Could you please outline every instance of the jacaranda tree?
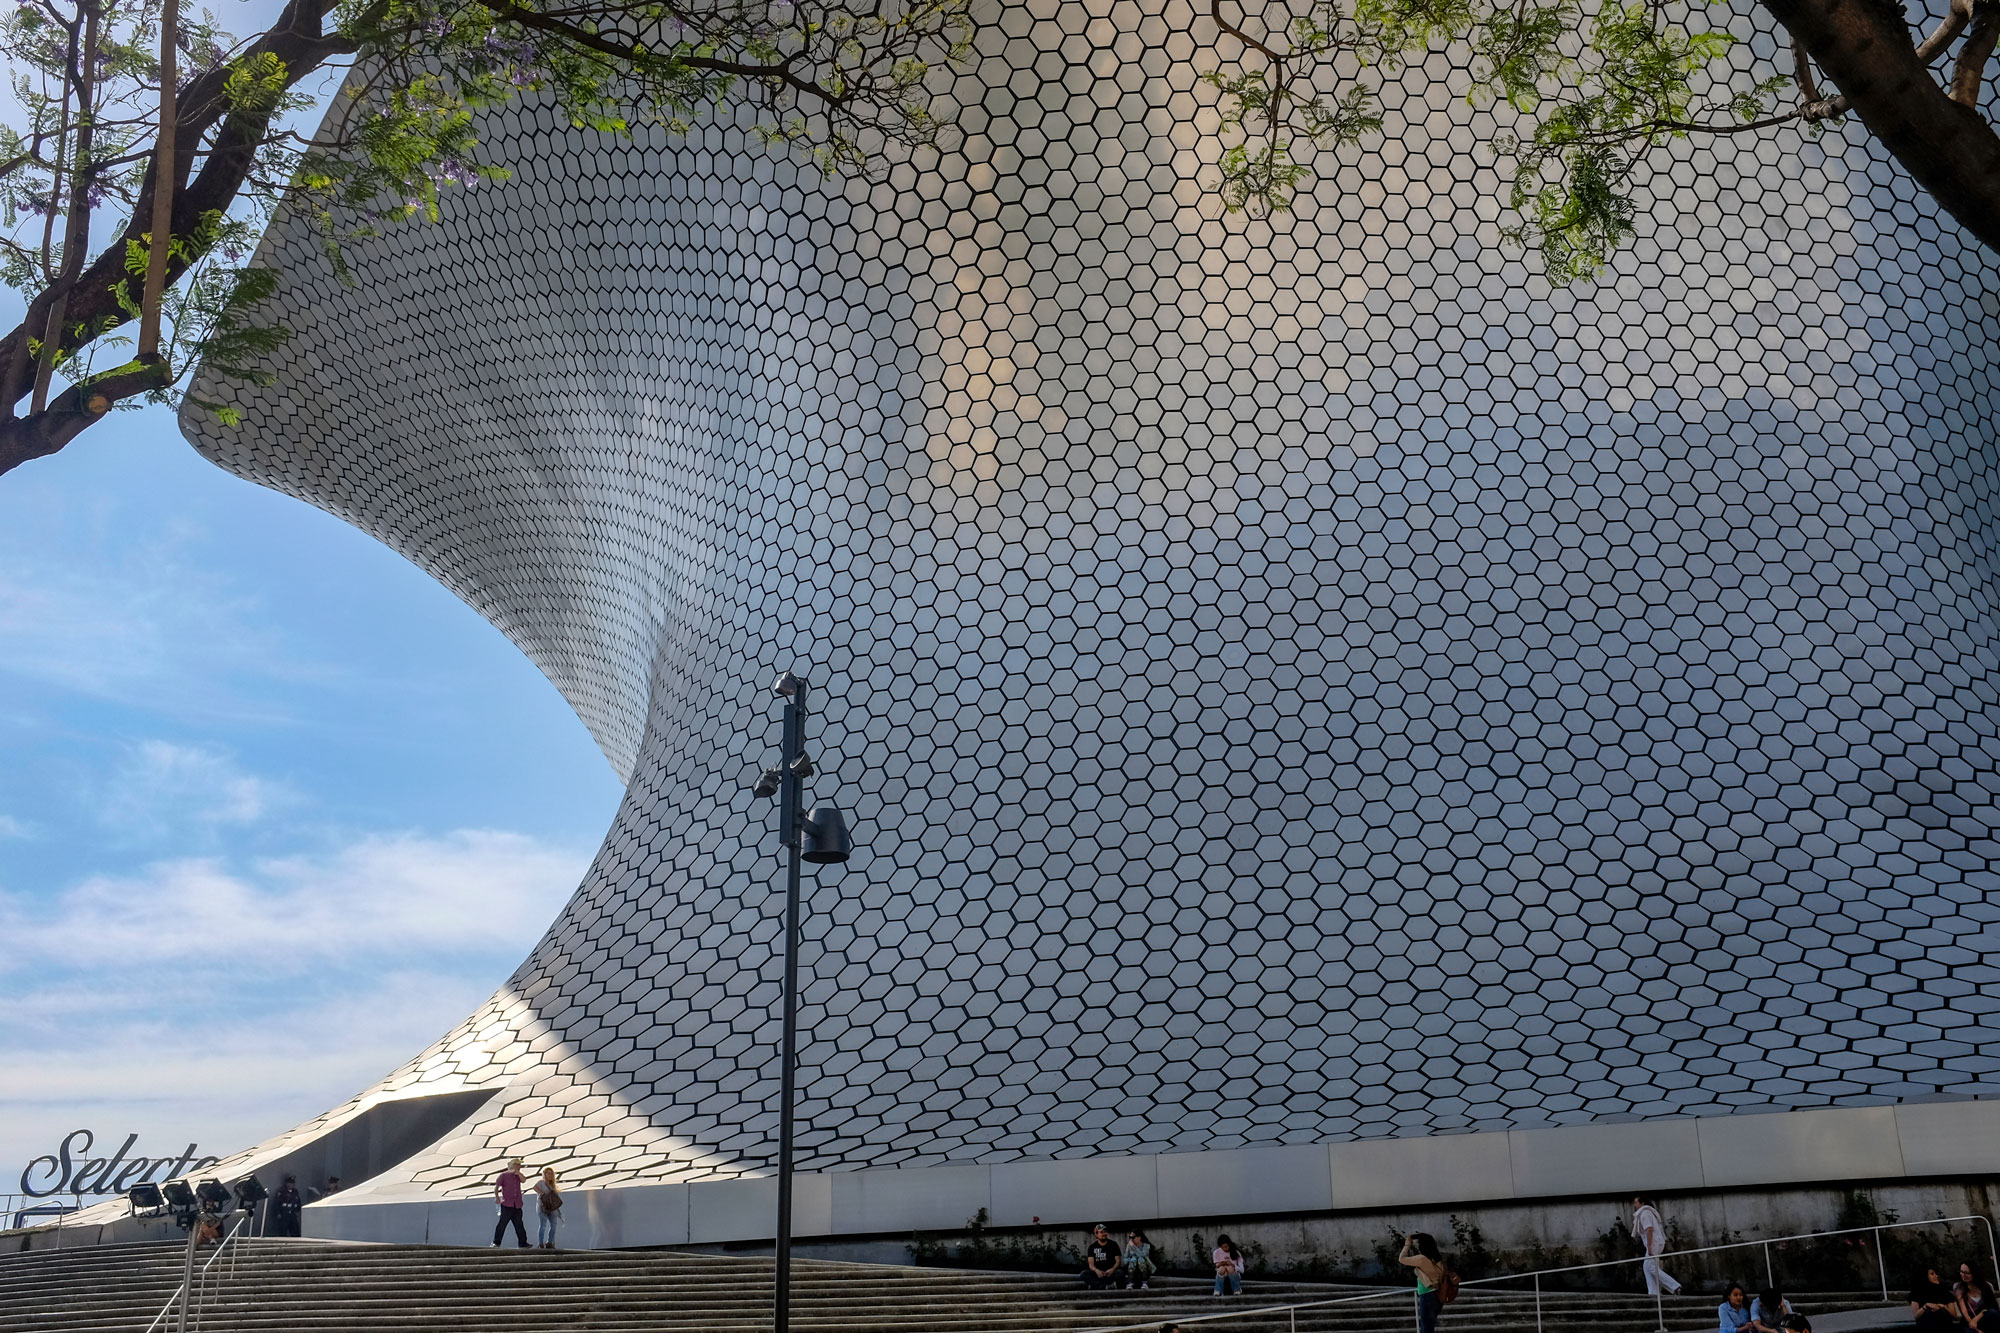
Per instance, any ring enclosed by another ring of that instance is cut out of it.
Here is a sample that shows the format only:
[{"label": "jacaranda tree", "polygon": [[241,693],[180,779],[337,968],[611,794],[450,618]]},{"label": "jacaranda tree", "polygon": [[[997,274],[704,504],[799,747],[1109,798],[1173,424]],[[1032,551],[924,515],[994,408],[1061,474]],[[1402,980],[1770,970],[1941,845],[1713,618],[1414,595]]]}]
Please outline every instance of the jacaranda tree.
[{"label": "jacaranda tree", "polygon": [[[174,0],[24,0],[4,19],[13,108],[0,133],[0,259],[26,310],[0,342],[0,473],[59,450],[122,403],[176,399],[197,361],[248,377],[282,331],[253,317],[282,275],[247,262],[255,236],[280,200],[311,214],[332,251],[383,228],[436,218],[441,192],[497,174],[479,155],[477,113],[527,93],[551,99],[581,128],[614,135],[651,123],[676,131],[718,108],[743,109],[773,151],[801,154],[827,173],[865,172],[891,157],[936,147],[952,128],[933,102],[934,72],[973,60],[993,0],[623,2],[619,0],[291,0],[268,29],[239,39]],[[1212,26],[1219,58],[1198,71],[1216,106],[1211,185],[1222,208],[1258,215],[1285,211],[1313,172],[1314,155],[1380,132],[1377,90],[1405,64],[1441,47],[1457,52],[1466,96],[1506,104],[1514,130],[1488,146],[1511,164],[1509,239],[1556,284],[1590,279],[1631,234],[1647,157],[1670,139],[1747,134],[1807,135],[1854,115],[1970,233],[2000,251],[2000,138],[1982,107],[1983,77],[2000,33],[2000,0],[1956,0],[1924,33],[1889,0],[1759,0],[1793,38],[1764,68],[1746,70],[1724,8],[1697,0],[1192,0],[1189,21]],[[316,132],[301,132],[316,88],[335,99]]]}]

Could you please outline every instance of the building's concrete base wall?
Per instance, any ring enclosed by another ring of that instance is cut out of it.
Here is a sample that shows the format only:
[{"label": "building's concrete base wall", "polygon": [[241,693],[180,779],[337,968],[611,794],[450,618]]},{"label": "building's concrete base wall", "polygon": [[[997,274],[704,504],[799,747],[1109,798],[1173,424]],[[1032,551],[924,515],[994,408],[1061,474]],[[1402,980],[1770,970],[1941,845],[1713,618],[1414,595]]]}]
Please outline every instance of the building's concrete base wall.
[{"label": "building's concrete base wall", "polygon": [[[1111,1215],[1100,1219],[1119,1231],[1139,1225],[1175,1270],[1204,1271],[1217,1235],[1226,1234],[1250,1255],[1255,1273],[1367,1281],[1384,1276],[1405,1233],[1428,1231],[1469,1277],[1625,1260],[1639,1253],[1629,1236],[1631,1198],[1622,1195],[1572,1200],[1543,1200],[1284,1216],[1221,1214],[1160,1220]],[[1674,1250],[1698,1249],[1891,1221],[1916,1222],[1944,1218],[1991,1218],[2000,1199],[2000,1176],[1980,1179],[1847,1187],[1735,1190],[1659,1196]],[[1772,1245],[1769,1274],[1762,1244],[1679,1260],[1668,1267],[1685,1282],[1703,1283],[1727,1280],[1821,1286],[1846,1270],[1829,1261],[1836,1250],[1851,1260],[1852,1284],[1860,1288],[1880,1282],[1873,1237],[1864,1235],[1843,1240]],[[982,1264],[1029,1262],[1063,1248],[1079,1254],[1089,1232],[1078,1226],[939,1233],[918,1237],[916,1248],[935,1262]],[[2000,1276],[2000,1264],[1984,1221],[1903,1228],[1884,1233],[1883,1253],[1892,1295],[1916,1276],[1902,1268],[1915,1260],[1971,1261],[1979,1271]],[[911,1237],[863,1248],[848,1240],[799,1247],[803,1255],[889,1261],[912,1254]],[[1640,1279],[1636,1265],[1565,1279],[1575,1286],[1634,1287]]]},{"label": "building's concrete base wall", "polygon": [[[1579,1251],[1617,1217],[1609,1204],[1588,1205],[1572,1217],[1564,1200],[1629,1198],[1636,1192],[1675,1194],[1820,1190],[1844,1184],[1981,1179],[2000,1176],[2000,1101],[1960,1101],[1308,1145],[802,1174],[793,1186],[796,1236],[853,1241],[959,1231],[975,1216],[994,1228],[1069,1228],[1167,1219],[1320,1216],[1424,1219],[1407,1224],[1448,1237],[1450,1213],[1495,1213],[1492,1244],[1517,1248],[1540,1236],[1546,1249]],[[759,1242],[773,1235],[776,1181],[763,1177],[571,1190],[567,1210],[569,1246],[622,1247]],[[395,1172],[306,1210],[306,1233],[330,1239],[463,1243],[492,1236],[493,1205],[482,1198],[448,1197]],[[1386,1222],[1311,1240],[1285,1240],[1284,1254],[1370,1256]],[[1765,1235],[1829,1227],[1838,1210],[1801,1202],[1797,1226],[1767,1229],[1751,1215],[1732,1221],[1726,1212],[1705,1223],[1703,1235],[1757,1224]]]},{"label": "building's concrete base wall", "polygon": [[[1091,1223],[1145,1227],[1175,1265],[1198,1271],[1217,1232],[1227,1232],[1253,1254],[1253,1271],[1363,1280],[1381,1276],[1402,1233],[1431,1231],[1471,1276],[1624,1259],[1634,1252],[1625,1230],[1634,1192],[1661,1194],[1675,1250],[1874,1223],[1993,1214],[1989,1191],[2000,1178],[2000,1102],[1961,1101],[1346,1143],[806,1174],[794,1182],[794,1228],[804,1254],[894,1262],[915,1258],[992,1266],[1060,1267],[1072,1261]],[[712,1247],[747,1253],[769,1244],[776,1212],[776,1180],[766,1177],[567,1190],[563,1248]],[[489,1197],[444,1196],[394,1170],[304,1210],[307,1237],[360,1242],[490,1244],[497,1212]],[[347,1145],[390,1160],[480,1099],[376,1107],[376,1124],[355,1123]],[[1773,1270],[1811,1271],[1822,1285],[1867,1286],[1882,1279],[1868,1237],[1857,1243],[1811,1242],[1774,1254]],[[1985,1256],[2000,1278],[1982,1226],[1892,1233],[1882,1249],[1892,1289],[1919,1259]],[[1763,1253],[1747,1250],[1680,1264],[1689,1277],[1758,1276]],[[95,1241],[128,1240],[162,1224],[104,1218]],[[262,1169],[290,1169],[324,1147],[304,1143]],[[20,1238],[38,1248],[58,1241],[52,1227]],[[61,1243],[94,1243],[73,1227]]]},{"label": "building's concrete base wall", "polygon": [[[1430,1231],[1469,1278],[1633,1258],[1637,1250],[1627,1233],[1632,1201],[1621,1196],[1262,1216],[1236,1213],[1163,1218],[1113,1213],[1061,1225],[803,1237],[793,1249],[803,1259],[1057,1269],[1076,1263],[1093,1221],[1145,1230],[1173,1271],[1202,1272],[1217,1235],[1227,1234],[1251,1255],[1251,1275],[1378,1281],[1389,1270],[1403,1234]],[[2000,1175],[1970,1180],[1801,1188],[1717,1190],[1660,1197],[1674,1250],[1739,1245],[1716,1254],[1680,1257],[1668,1267],[1693,1289],[1735,1279],[1756,1287],[1772,1280],[1791,1289],[1866,1289],[1885,1281],[1891,1294],[1910,1285],[1912,1264],[1973,1262],[1980,1271],[2000,1276],[2000,1262],[1984,1220],[1886,1231],[1879,1254],[1872,1236],[1762,1246],[1762,1240],[1879,1223],[1991,1217],[2000,1198]],[[576,1192],[572,1219],[558,1240],[566,1248],[667,1246],[743,1256],[770,1254],[769,1240],[688,1240],[686,1186]],[[486,1200],[411,1201],[308,1209],[308,1234],[334,1239],[481,1245],[490,1243],[496,1208]],[[1552,1280],[1548,1286],[1635,1288],[1640,1280],[1635,1263]],[[827,1177],[802,1179],[802,1202],[827,1188]]]}]

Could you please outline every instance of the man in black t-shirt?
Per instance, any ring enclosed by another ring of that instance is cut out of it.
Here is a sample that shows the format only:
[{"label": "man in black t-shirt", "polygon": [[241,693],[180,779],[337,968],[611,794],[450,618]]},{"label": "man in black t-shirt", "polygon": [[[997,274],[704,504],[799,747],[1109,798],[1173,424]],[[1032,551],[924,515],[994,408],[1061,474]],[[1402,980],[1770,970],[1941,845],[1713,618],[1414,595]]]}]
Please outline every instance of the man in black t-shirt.
[{"label": "man in black t-shirt", "polygon": [[1080,1276],[1087,1287],[1095,1289],[1111,1287],[1122,1262],[1122,1253],[1104,1225],[1100,1224],[1093,1228],[1091,1239],[1085,1250],[1086,1268]]}]

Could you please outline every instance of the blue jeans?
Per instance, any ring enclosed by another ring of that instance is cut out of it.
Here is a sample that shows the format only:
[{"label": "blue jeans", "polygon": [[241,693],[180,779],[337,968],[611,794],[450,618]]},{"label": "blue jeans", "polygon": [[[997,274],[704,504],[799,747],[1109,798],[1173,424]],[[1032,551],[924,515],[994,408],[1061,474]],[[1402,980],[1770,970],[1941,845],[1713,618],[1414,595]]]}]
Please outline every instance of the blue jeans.
[{"label": "blue jeans", "polygon": [[1214,1295],[1232,1295],[1241,1293],[1242,1281],[1240,1273],[1217,1274],[1215,1278]]},{"label": "blue jeans", "polygon": [[1418,1294],[1417,1313],[1419,1333],[1436,1333],[1442,1308],[1442,1301],[1438,1291],[1428,1291]]},{"label": "blue jeans", "polygon": [[538,1244],[548,1244],[553,1242],[560,1223],[560,1212],[552,1214],[543,1212],[539,1217],[538,1236]]}]

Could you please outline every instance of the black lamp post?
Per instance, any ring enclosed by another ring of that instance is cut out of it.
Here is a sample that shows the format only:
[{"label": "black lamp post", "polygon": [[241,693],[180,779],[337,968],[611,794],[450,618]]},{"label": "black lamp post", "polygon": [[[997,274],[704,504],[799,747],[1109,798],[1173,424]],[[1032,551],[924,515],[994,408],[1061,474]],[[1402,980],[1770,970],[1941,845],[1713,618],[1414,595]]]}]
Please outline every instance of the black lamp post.
[{"label": "black lamp post", "polygon": [[789,1333],[789,1298],[795,1087],[797,1056],[797,997],[801,861],[830,864],[847,861],[853,847],[841,810],[829,804],[804,809],[802,784],[815,771],[803,745],[808,683],[788,670],[775,681],[772,693],[785,700],[784,729],[780,765],[759,775],[752,794],[778,797],[780,804],[780,838],[787,854],[787,892],[784,931],[783,1015],[781,1045],[781,1089],[774,1309],[774,1333]]}]

